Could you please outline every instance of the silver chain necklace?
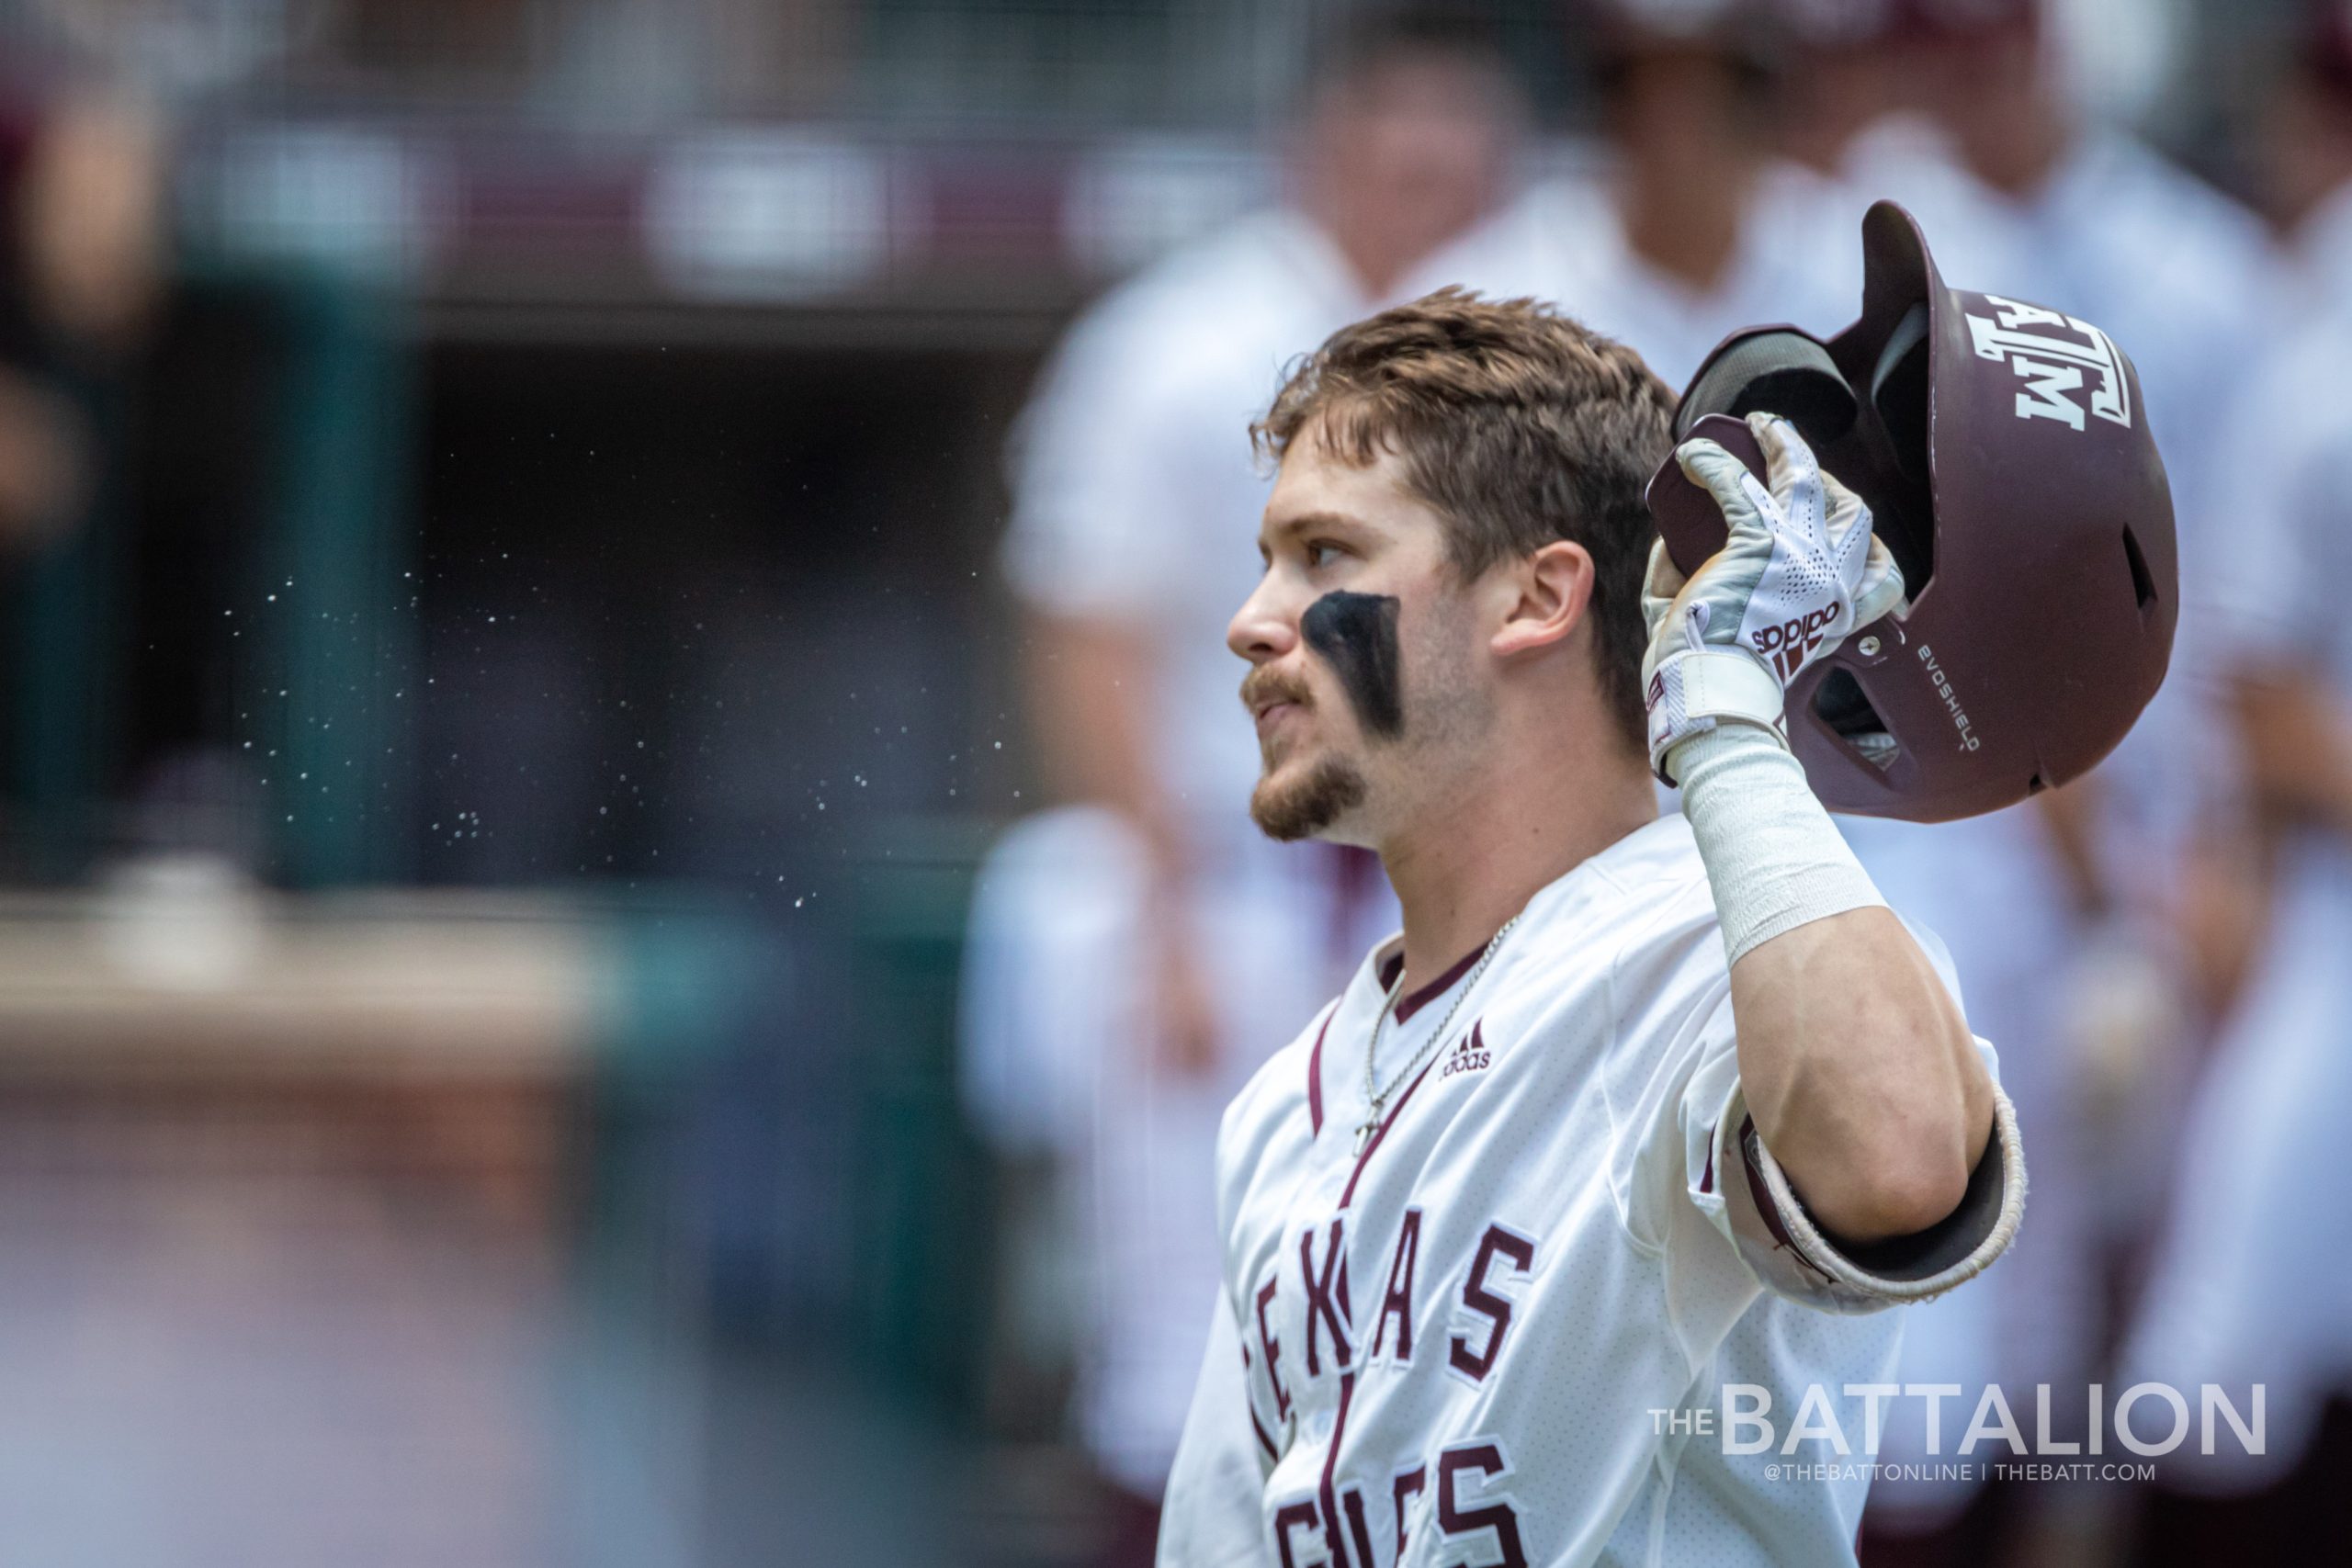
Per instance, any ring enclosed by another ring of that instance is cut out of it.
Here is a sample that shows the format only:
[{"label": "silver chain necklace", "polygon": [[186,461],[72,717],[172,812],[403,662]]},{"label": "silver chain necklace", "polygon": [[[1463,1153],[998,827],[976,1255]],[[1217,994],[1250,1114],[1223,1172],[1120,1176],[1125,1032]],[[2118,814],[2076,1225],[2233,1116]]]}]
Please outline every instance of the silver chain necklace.
[{"label": "silver chain necklace", "polygon": [[1449,1011],[1425,1044],[1384,1088],[1378,1086],[1375,1074],[1377,1050],[1385,1026],[1399,998],[1406,978],[1402,969],[1384,998],[1365,1054],[1364,1086],[1368,1107],[1365,1121],[1357,1128],[1356,1153],[1361,1157],[1379,1127],[1388,1098],[1417,1071],[1446,1038],[1458,1013],[1504,942],[1522,917],[1515,915],[1496,932],[1465,978]]}]

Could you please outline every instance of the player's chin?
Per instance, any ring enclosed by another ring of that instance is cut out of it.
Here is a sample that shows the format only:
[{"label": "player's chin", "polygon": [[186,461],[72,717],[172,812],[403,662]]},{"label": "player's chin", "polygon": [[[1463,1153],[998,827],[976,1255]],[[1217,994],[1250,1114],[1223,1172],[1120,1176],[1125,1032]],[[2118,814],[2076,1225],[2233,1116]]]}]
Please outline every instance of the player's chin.
[{"label": "player's chin", "polygon": [[1363,773],[1348,760],[1326,752],[1270,763],[1253,792],[1250,803],[1251,818],[1267,836],[1279,841],[1290,842],[1320,837],[1335,828],[1365,799],[1366,786]]}]

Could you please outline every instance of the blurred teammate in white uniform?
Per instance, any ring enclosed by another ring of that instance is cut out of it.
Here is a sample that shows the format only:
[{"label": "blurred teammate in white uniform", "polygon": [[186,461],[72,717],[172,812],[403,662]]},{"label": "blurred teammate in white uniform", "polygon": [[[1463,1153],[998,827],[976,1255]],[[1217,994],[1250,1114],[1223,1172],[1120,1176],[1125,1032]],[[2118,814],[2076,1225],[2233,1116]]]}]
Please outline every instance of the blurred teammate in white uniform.
[{"label": "blurred teammate in white uniform", "polygon": [[[2036,1155],[2035,1220],[1993,1288],[1919,1313],[1905,1345],[1905,1378],[2052,1385],[2058,1407],[2079,1423],[2084,1384],[2098,1377],[2106,1265],[2120,1237],[2145,1222],[2168,1174],[2169,1144],[2132,1134],[2160,1128],[2177,1046],[2204,998],[2180,936],[2188,904],[2225,859],[2233,779],[2226,761],[2206,589],[2236,520],[2225,486],[2226,432],[2270,287],[2271,257],[2255,218],[2124,133],[2093,120],[2062,69],[2051,13],[2035,0],[1943,5],[1906,0],[1881,13],[1915,108],[1860,135],[1848,149],[1849,223],[1882,197],[1902,201],[1922,223],[1944,277],[1961,287],[1996,289],[2095,321],[2132,355],[2174,493],[2185,604],[2168,683],[2116,754],[2083,784],[1995,816],[1933,828],[1850,820],[1848,836],[1891,899],[1945,936],[1980,1028],[2003,1043],[2007,1083]],[[1971,1488],[1934,1482],[1884,1489],[1875,1502],[1921,1527],[1951,1510]],[[1890,1427],[1889,1457],[1915,1458],[1919,1433],[1899,1423]]]},{"label": "blurred teammate in white uniform", "polygon": [[1091,308],[1054,356],[1013,444],[1013,512],[1001,558],[1023,611],[1031,708],[1055,795],[1070,804],[1022,822],[993,851],[978,880],[966,968],[963,1052],[967,1103],[999,1148],[1054,1164],[1080,1268],[1077,1424],[1104,1474],[1148,1521],[1174,1449],[1202,1344],[1200,1305],[1216,1275],[1210,1160],[1218,1112],[1269,1052],[1303,1023],[1394,908],[1366,856],[1266,843],[1245,815],[1257,750],[1237,715],[1223,626],[1254,579],[1253,536],[1268,487],[1246,435],[1290,363],[1341,324],[1408,288],[1412,267],[1498,201],[1521,128],[1518,92],[1484,39],[1440,18],[1377,17],[1343,41],[1309,96],[1289,165],[1290,200],[1165,260]]},{"label": "blurred teammate in white uniform", "polygon": [[1790,322],[1826,335],[1847,325],[1860,311],[1859,212],[1849,234],[1834,226],[1843,193],[1811,172],[1770,155],[1764,70],[1734,6],[1611,3],[1589,5],[1598,55],[1604,143],[1594,170],[1540,182],[1495,220],[1468,235],[1431,269],[1500,298],[1521,295],[1555,301],[1595,330],[1632,345],[1669,387],[1679,390],[1713,346],[1736,329],[1762,322]]},{"label": "blurred teammate in white uniform", "polygon": [[[1901,592],[1859,502],[1829,486],[1785,423],[1758,425],[1772,461],[1769,493],[1712,443],[1685,448],[1684,468],[1724,509],[1732,543],[1687,581],[1653,545],[1643,488],[1668,448],[1669,394],[1630,351],[1548,311],[1444,292],[1347,328],[1287,385],[1261,428],[1283,463],[1260,535],[1266,571],[1229,630],[1265,762],[1250,811],[1269,835],[1373,847],[1401,899],[1403,933],[1375,945],[1339,998],[1260,1073],[1226,1116],[1216,1156],[1225,1283],[1169,1497],[1163,1564],[1849,1563],[1865,1480],[1858,1472],[1781,1476],[1779,1454],[1834,1461],[1825,1421],[1869,1445],[1860,1386],[1885,1383],[1899,1324],[1873,1309],[1951,1288],[1987,1264],[2016,1227],[2024,1185],[2015,1124],[1938,965],[1879,898],[1805,783],[1778,728],[1781,680],[1757,647],[1788,621],[1824,626],[1823,650]],[[1790,1423],[1810,1409],[1817,1438],[1747,1454],[1689,1424],[1735,1383],[1758,1386]],[[1684,813],[1657,816],[1651,769],[1681,784]]]},{"label": "blurred teammate in white uniform", "polygon": [[[2274,353],[2247,374],[2249,404],[2231,432],[2235,446],[2230,547],[2216,552],[2222,636],[2241,746],[2275,884],[2268,920],[2238,1007],[2214,1044],[2182,1138],[2175,1202],[2124,1359],[2123,1376],[2267,1384],[2270,1451],[2266,1461],[2183,1465],[2167,1477],[2189,1490],[2235,1494],[2277,1482],[2305,1454],[2326,1401],[2352,1395],[2352,1211],[2313,1169],[2341,1157],[2342,1128],[2352,1115],[2352,629],[2342,588],[2352,570],[2352,421],[2340,387],[2352,353],[2352,17],[2334,6],[2310,39],[2308,56],[2273,97],[2269,155],[2272,194],[2290,221],[2295,310]],[[2264,1528],[2258,1515],[2231,1514],[2233,1533]],[[2266,1538],[2247,1541],[2249,1561],[2271,1555]],[[2341,1495],[2340,1467],[2322,1485]]]}]

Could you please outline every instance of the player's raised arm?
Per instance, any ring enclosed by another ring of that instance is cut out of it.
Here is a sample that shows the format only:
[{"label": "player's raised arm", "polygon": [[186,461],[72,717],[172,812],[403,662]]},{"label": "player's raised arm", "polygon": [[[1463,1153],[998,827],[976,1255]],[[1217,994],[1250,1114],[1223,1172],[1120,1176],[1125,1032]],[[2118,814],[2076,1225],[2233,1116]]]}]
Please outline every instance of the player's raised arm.
[{"label": "player's raised arm", "polygon": [[1925,953],[1879,895],[1812,791],[1781,729],[1783,690],[1801,670],[1901,601],[1903,581],[1860,499],[1824,473],[1792,425],[1759,414],[1750,419],[1770,462],[1769,488],[1714,442],[1690,441],[1679,452],[1686,473],[1712,493],[1730,524],[1726,546],[1687,581],[1657,547],[1644,596],[1652,637],[1644,670],[1654,766],[1678,785],[1714,894],[1728,953],[1740,1075],[1758,1134],[1813,1218],[1833,1239],[1859,1246],[1928,1230],[1958,1208],[1994,1131],[1996,1092],[1959,1008]]}]

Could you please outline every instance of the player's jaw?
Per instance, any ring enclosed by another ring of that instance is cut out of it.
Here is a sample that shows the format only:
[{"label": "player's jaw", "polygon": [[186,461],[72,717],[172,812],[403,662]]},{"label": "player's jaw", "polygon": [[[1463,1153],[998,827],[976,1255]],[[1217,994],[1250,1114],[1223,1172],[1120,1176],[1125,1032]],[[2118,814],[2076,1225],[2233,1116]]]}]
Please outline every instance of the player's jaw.
[{"label": "player's jaw", "polygon": [[1317,751],[1266,771],[1251,794],[1250,813],[1253,820],[1266,835],[1283,843],[1333,836],[1346,818],[1363,805],[1369,790],[1363,772],[1349,758],[1328,751]]}]

